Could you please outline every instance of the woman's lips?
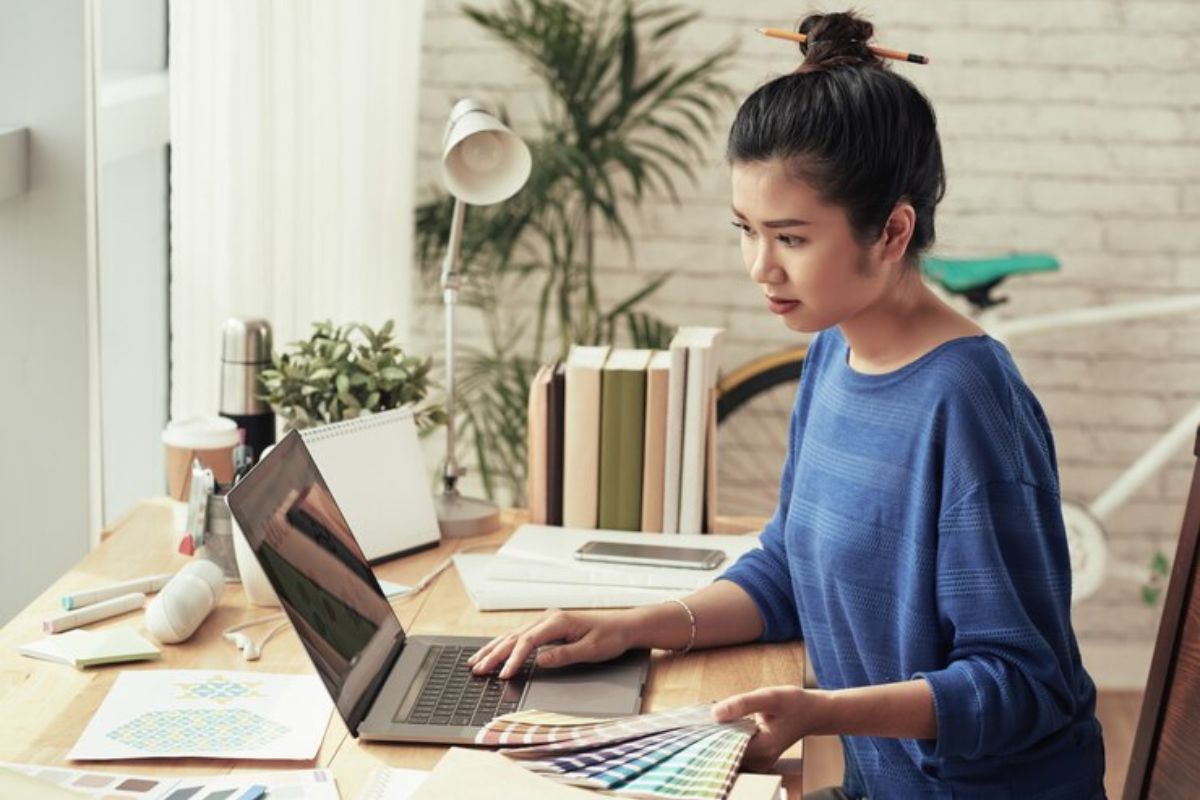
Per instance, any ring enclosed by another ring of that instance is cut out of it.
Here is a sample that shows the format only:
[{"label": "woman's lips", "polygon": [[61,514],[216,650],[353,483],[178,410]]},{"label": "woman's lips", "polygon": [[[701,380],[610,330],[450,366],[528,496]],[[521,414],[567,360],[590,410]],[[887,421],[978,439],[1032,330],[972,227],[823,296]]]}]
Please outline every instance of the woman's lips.
[{"label": "woman's lips", "polygon": [[795,308],[800,305],[799,301],[793,300],[788,300],[766,297],[769,309],[773,313],[779,315],[786,314]]}]

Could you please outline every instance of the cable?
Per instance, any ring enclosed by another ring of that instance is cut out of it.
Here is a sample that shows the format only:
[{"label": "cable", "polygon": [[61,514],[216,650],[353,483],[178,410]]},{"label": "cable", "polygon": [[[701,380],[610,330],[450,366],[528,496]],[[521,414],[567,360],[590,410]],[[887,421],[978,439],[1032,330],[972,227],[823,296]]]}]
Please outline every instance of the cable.
[{"label": "cable", "polygon": [[[285,613],[280,613],[247,621],[228,627],[222,632],[222,636],[241,650],[245,660],[258,660],[269,642],[276,636],[292,624]],[[441,562],[414,585],[403,592],[399,592],[387,598],[390,604],[400,600],[407,600],[419,594],[431,586],[435,580],[453,564],[453,555]],[[243,629],[282,620],[277,626],[271,629],[261,642],[255,642],[248,634],[240,633]],[[464,549],[455,554],[495,548],[494,544],[472,546]]]}]

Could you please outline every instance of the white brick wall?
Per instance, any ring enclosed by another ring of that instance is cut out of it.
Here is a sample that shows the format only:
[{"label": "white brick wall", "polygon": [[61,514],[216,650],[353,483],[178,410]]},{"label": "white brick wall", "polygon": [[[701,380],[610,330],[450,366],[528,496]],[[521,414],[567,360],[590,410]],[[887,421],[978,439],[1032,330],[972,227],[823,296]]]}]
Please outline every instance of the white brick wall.
[{"label": "white brick wall", "polygon": [[[929,95],[939,116],[950,187],[938,217],[939,249],[946,254],[983,254],[1014,249],[1054,251],[1063,261],[1063,273],[1012,281],[1010,312],[1052,311],[1075,305],[1200,289],[1200,78],[1200,3],[1147,0],[881,0],[854,4],[874,21],[880,43],[930,55],[931,66],[896,66]],[[1200,316],[1040,335],[1011,345],[1056,429],[1065,494],[1081,501],[1093,496],[1200,394]],[[729,328],[724,367],[794,343],[794,337],[762,311],[757,291],[742,273],[736,239],[728,224],[728,178],[721,139],[713,141],[711,162],[680,208],[662,200],[651,202],[635,224],[636,252],[632,262],[616,242],[600,246],[601,291],[608,300],[627,294],[663,269],[676,273],[649,307],[674,323],[719,323]],[[468,93],[508,107],[518,131],[532,135],[543,99],[536,80],[508,53],[460,15],[458,1],[428,0],[421,106],[421,187],[433,187],[442,123],[454,98]],[[740,42],[740,55],[727,78],[741,95],[797,63],[790,46],[754,35],[757,25],[791,26],[807,9],[773,0],[691,0],[706,15],[678,44],[679,57],[692,60],[730,41]],[[1144,564],[1157,546],[1172,551],[1189,474],[1189,455],[1181,450],[1170,466],[1114,517],[1111,532],[1113,555]],[[1111,580],[1099,596],[1075,609],[1080,637],[1109,647],[1126,642],[1134,670],[1107,681],[1137,683],[1156,629],[1157,611],[1142,608],[1135,585]],[[437,309],[425,309],[430,338],[421,346],[438,349]]]}]

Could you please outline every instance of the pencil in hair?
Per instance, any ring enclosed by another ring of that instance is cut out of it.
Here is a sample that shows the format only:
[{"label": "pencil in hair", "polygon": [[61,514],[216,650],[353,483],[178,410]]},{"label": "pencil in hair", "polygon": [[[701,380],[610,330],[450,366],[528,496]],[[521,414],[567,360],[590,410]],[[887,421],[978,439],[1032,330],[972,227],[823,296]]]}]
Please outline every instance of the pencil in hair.
[{"label": "pencil in hair", "polygon": [[[923,55],[876,46],[868,45],[868,49],[877,56],[911,63],[928,64],[929,58]],[[757,31],[767,37],[780,39],[798,43],[806,43],[808,38],[805,34],[774,28],[758,28]]]}]

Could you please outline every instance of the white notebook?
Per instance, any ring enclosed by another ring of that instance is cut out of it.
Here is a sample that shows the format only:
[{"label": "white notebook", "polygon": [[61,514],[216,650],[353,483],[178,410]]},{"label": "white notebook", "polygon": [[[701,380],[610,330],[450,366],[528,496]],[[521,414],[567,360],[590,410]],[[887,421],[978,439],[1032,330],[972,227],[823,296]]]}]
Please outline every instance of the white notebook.
[{"label": "white notebook", "polygon": [[302,431],[301,435],[367,560],[373,564],[439,544],[440,534],[429,475],[425,466],[411,408],[401,408]]},{"label": "white notebook", "polygon": [[[593,529],[577,529],[526,524],[519,527],[496,554],[459,553],[452,558],[468,595],[479,610],[505,610],[559,608],[615,608],[654,603],[686,595],[714,581],[745,553],[759,546],[757,535],[678,535],[666,541],[644,533]],[[582,544],[593,540],[626,543],[644,543],[650,540],[670,546],[720,549],[727,555],[724,561],[709,571],[623,564],[611,565],[577,561],[573,554]]]}]

